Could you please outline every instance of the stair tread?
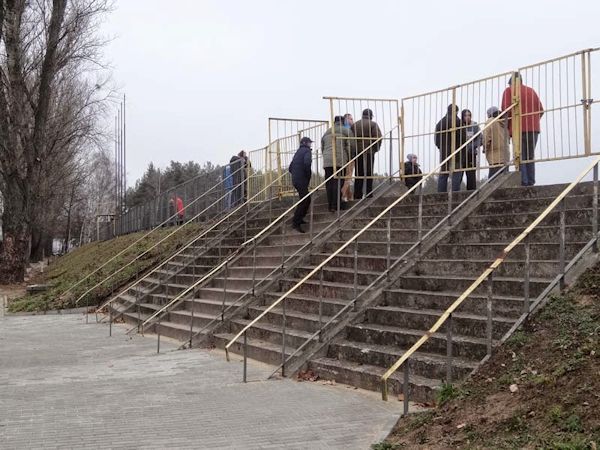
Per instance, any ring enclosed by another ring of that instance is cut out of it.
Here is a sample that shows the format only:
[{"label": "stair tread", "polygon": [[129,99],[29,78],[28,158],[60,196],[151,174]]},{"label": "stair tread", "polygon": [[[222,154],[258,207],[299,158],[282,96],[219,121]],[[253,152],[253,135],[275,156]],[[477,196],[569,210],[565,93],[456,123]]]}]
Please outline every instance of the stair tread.
[{"label": "stair tread", "polygon": [[[438,317],[443,314],[442,310],[419,308],[388,306],[375,306],[368,309],[377,310],[381,310],[423,315],[432,315]],[[487,316],[470,313],[455,312],[451,315],[455,318],[479,320],[487,320]],[[512,323],[516,322],[514,318],[508,318],[494,315],[492,320],[499,322]]]},{"label": "stair tread", "polygon": [[[406,335],[411,335],[420,338],[427,333],[421,329],[414,329],[375,323],[359,323],[357,324],[349,325],[349,327],[364,329],[375,331],[389,332]],[[453,333],[453,341],[462,341],[476,344],[487,345],[487,340],[484,338],[480,338],[472,336],[460,334],[461,333]],[[430,336],[446,340],[446,334],[438,332]]]},{"label": "stair tread", "polygon": [[[414,294],[421,294],[431,296],[446,296],[458,298],[463,292],[453,291],[427,291],[411,289],[393,288],[391,289],[387,289],[383,292],[395,293]],[[506,295],[498,295],[494,294],[493,299],[496,300],[507,300],[523,302],[523,297]],[[473,293],[469,295],[469,298],[487,299],[487,294],[482,294]]]},{"label": "stair tread", "polygon": [[[192,315],[192,314],[190,310],[185,310],[181,309],[183,310],[173,310],[169,311],[169,314],[177,315],[182,316],[189,317],[191,321]],[[200,312],[194,311],[193,317],[195,318],[214,319],[215,317],[219,317],[220,315],[202,313]]]},{"label": "stair tread", "polygon": [[[318,321],[319,316],[316,314],[307,313],[293,310],[286,306],[286,316],[289,317],[314,321]],[[283,311],[281,306],[276,306],[268,312],[282,315]],[[251,306],[250,309],[261,312],[261,313],[269,306]],[[325,324],[333,317],[331,316],[322,315],[322,322]]]},{"label": "stair tread", "polygon": [[[320,357],[311,360],[311,364],[316,364],[329,368],[365,372],[379,378],[386,372],[388,368],[358,363],[346,360],[339,360],[334,358]],[[441,386],[441,381],[433,379],[410,373],[410,383],[416,385],[427,386],[433,389],[435,389]],[[403,378],[403,374],[401,370],[393,373],[389,378],[402,382]]]},{"label": "stair tread", "polygon": [[[274,333],[281,334],[282,332],[282,328],[283,327],[269,323],[256,322],[251,328],[256,328]],[[305,339],[308,339],[313,333],[302,330],[286,327],[286,335],[288,335]],[[233,319],[232,322],[236,323],[242,326],[248,325],[252,321],[247,319]]]},{"label": "stair tread", "polygon": [[[293,301],[294,299],[299,300],[319,302],[319,298],[307,295],[297,293],[293,293],[289,295],[288,294],[287,298]],[[323,297],[323,303],[334,304],[338,305],[343,306],[347,305],[351,300],[344,300],[333,298]],[[276,297],[278,298],[282,296],[282,292],[267,292],[263,295]]]},{"label": "stair tread", "polygon": [[[449,280],[456,280],[473,281],[477,280],[477,276],[455,275],[450,275],[436,274],[436,279]],[[503,281],[523,281],[523,278],[500,276],[494,276],[494,282]],[[431,275],[426,275],[406,274],[401,277],[404,278],[431,279]],[[530,282],[544,282],[549,283],[553,280],[549,278],[534,277],[530,277]]]},{"label": "stair tread", "polygon": [[[281,353],[281,345],[255,338],[247,337],[247,343],[248,345],[261,348],[278,353]],[[213,336],[225,340],[229,342],[236,335],[232,333],[217,333]],[[290,354],[296,350],[295,348],[286,345],[286,355]],[[243,338],[242,336],[235,342],[243,346]],[[298,352],[297,356],[303,352]]]},{"label": "stair tread", "polygon": [[[405,348],[400,348],[396,346],[368,343],[343,339],[332,343],[332,345],[336,345],[359,348],[363,352],[371,350],[381,353],[384,353],[397,356],[399,358],[409,349]],[[428,361],[445,363],[447,358],[445,355],[420,351],[416,351],[411,357],[423,361]],[[460,367],[473,369],[477,367],[480,361],[471,360],[461,357],[453,356],[453,365]]]}]

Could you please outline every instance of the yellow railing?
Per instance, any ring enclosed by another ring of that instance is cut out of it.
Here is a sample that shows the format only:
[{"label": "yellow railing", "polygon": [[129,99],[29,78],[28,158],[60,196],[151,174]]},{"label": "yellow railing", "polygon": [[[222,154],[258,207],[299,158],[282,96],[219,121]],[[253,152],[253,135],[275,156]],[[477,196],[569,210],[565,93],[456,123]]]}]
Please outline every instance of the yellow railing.
[{"label": "yellow railing", "polygon": [[[404,364],[405,365],[404,388],[405,392],[404,399],[405,404],[404,411],[408,413],[408,361],[421,346],[449,320],[456,309],[486,280],[491,278],[495,270],[503,263],[514,248],[525,240],[530,233],[556,208],[575,187],[578,183],[582,181],[590,171],[594,169],[594,180],[597,185],[598,167],[600,157],[596,157],[550,204],[523,232],[504,248],[500,255],[492,263],[446,310],[429,330],[392,365],[381,378],[381,389],[383,401],[388,399],[388,378]],[[563,280],[565,273],[564,248],[565,241],[564,232],[564,215],[561,219],[561,247],[560,270],[559,277]],[[488,346],[488,356],[491,352],[491,341],[492,337],[491,328],[491,281],[488,298],[488,328],[487,332]],[[595,186],[593,206],[594,210],[593,217],[594,240],[598,239],[597,232],[598,228],[597,197],[597,186]],[[529,305],[527,305],[526,315],[529,311]]]},{"label": "yellow railing", "polygon": [[[228,350],[235,342],[268,313],[293,293],[305,282],[321,270],[330,261],[338,255],[359,238],[364,233],[380,220],[413,192],[423,185],[429,178],[433,176],[433,172],[428,173],[421,180],[388,206],[365,226],[343,244],[309,272],[306,276],[299,281],[270,305],[266,308],[255,318],[245,326],[226,344],[225,349],[228,357]],[[439,163],[438,169],[440,169],[462,149],[460,147]],[[498,120],[502,119],[504,115],[511,111],[514,105],[512,105],[496,118],[485,125],[489,126]],[[462,145],[467,146],[477,136],[474,136]]]}]

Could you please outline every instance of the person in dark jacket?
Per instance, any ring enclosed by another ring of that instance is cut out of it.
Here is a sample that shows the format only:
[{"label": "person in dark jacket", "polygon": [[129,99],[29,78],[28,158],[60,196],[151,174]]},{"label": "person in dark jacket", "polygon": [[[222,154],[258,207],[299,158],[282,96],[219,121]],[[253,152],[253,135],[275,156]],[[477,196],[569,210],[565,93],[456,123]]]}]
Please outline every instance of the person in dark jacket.
[{"label": "person in dark jacket", "polygon": [[292,223],[295,230],[301,233],[305,232],[301,226],[306,223],[304,219],[309,209],[311,200],[308,189],[312,173],[312,154],[311,146],[313,142],[309,137],[303,137],[300,142],[300,146],[294,156],[289,167],[289,171],[292,177],[292,183],[302,201],[298,205],[295,210]]},{"label": "person in dark jacket", "polygon": [[479,149],[481,146],[483,141],[483,137],[478,124],[472,120],[472,114],[470,110],[464,109],[461,113],[461,124],[463,128],[465,142],[472,140],[467,144],[464,152],[461,152],[463,159],[461,159],[461,168],[466,169],[460,172],[461,182],[463,172],[466,176],[466,190],[476,190],[476,176],[477,160],[479,153]]},{"label": "person in dark jacket", "polygon": [[362,118],[353,124],[351,129],[356,139],[356,154],[359,155],[356,159],[356,178],[354,186],[354,198],[358,200],[363,197],[363,184],[366,178],[366,183],[365,196],[371,197],[373,182],[373,169],[375,153],[379,151],[381,144],[382,133],[377,123],[373,119],[373,113],[371,109],[365,109],[362,114]]},{"label": "person in dark jacket", "polygon": [[[458,106],[452,104],[447,107],[447,113],[436,125],[434,139],[436,147],[440,150],[440,163],[444,160],[451,154],[453,150],[457,150],[464,142],[464,131],[461,127],[461,121],[457,114],[459,110]],[[442,166],[441,171],[447,173],[440,173],[438,180],[438,192],[447,192],[447,185],[450,168],[450,160]],[[459,191],[462,178],[462,172],[454,171],[452,179],[452,187],[453,191]],[[464,152],[459,152],[454,158],[454,163],[456,168],[461,168],[461,157]]]},{"label": "person in dark jacket", "polygon": [[233,180],[233,188],[231,194],[231,206],[234,207],[238,205],[242,201],[243,193],[243,174],[242,176],[244,161],[240,151],[240,154],[232,156],[230,160],[230,168],[231,176]]},{"label": "person in dark jacket", "polygon": [[413,154],[407,154],[407,160],[404,164],[404,168],[405,184],[409,189],[418,183],[422,178],[422,172],[418,163],[418,159],[417,155]]}]

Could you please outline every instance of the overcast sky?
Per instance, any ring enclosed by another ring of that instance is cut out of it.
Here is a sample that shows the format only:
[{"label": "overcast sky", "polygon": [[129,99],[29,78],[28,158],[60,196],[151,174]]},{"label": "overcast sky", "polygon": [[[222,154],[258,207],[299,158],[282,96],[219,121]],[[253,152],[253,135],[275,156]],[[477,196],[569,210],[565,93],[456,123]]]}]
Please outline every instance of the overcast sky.
[{"label": "overcast sky", "polygon": [[151,160],[163,168],[171,160],[223,163],[240,150],[257,148],[267,144],[267,117],[274,116],[327,119],[329,105],[321,98],[326,95],[399,98],[453,85],[600,44],[600,28],[596,25],[600,12],[600,1],[507,0],[500,2],[436,1],[298,1],[118,0],[103,32],[115,38],[106,49],[106,57],[114,69],[114,81],[128,96],[128,185],[140,176]]}]

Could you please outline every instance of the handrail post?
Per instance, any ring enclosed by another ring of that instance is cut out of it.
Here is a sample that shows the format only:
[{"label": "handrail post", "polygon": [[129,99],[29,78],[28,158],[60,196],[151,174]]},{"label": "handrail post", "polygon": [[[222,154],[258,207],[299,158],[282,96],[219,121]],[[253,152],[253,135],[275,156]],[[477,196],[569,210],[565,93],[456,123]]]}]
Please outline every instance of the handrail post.
[{"label": "handrail post", "polygon": [[243,338],[243,382],[246,383],[247,381],[247,331],[244,331]]},{"label": "handrail post", "polygon": [[452,380],[452,365],[453,353],[452,349],[453,345],[453,335],[452,331],[453,321],[453,315],[452,313],[448,316],[446,334],[447,351],[446,360],[446,383],[450,384]]},{"label": "handrail post", "polygon": [[598,178],[598,164],[595,164],[593,168],[593,188],[592,211],[592,226],[593,236],[595,240],[593,247],[593,252],[597,254],[599,249],[598,240]]},{"label": "handrail post", "polygon": [[160,353],[160,341],[161,317],[163,316],[159,315],[158,317],[157,330],[157,354]]},{"label": "handrail post", "polygon": [[404,362],[403,381],[403,416],[407,416],[409,411],[409,371],[410,357]]},{"label": "handrail post", "polygon": [[226,261],[225,266],[225,277],[223,285],[223,293],[222,306],[221,317],[221,321],[224,321],[225,304],[226,302],[227,292],[228,272],[228,261]]},{"label": "handrail post", "polygon": [[282,360],[281,375],[285,377],[285,364],[286,360],[285,356],[286,344],[286,298],[284,298],[282,304],[282,351],[281,349],[282,356]]},{"label": "handrail post", "polygon": [[391,264],[391,226],[392,210],[390,210],[388,214],[387,222],[386,226],[387,230],[386,231],[386,265],[387,279],[390,280],[390,274],[389,272]]},{"label": "handrail post", "polygon": [[285,234],[286,236],[285,229],[286,229],[285,224],[285,220],[281,220],[281,234],[282,232],[281,239],[281,270],[282,274],[284,271],[285,265],[284,267],[285,261],[285,249],[284,251],[285,245]]},{"label": "handrail post", "polygon": [[113,336],[112,335],[112,324],[113,320],[112,316],[112,305],[109,305],[109,337]]},{"label": "handrail post", "polygon": [[253,243],[253,261],[252,286],[252,296],[255,297],[255,293],[256,275],[256,240],[254,240]]},{"label": "handrail post", "polygon": [[525,239],[525,271],[524,278],[525,276],[524,283],[524,296],[523,313],[529,313],[530,279],[530,238],[528,234]]},{"label": "handrail post", "polygon": [[357,307],[358,281],[358,245],[359,243],[358,238],[355,238],[354,253],[353,272],[354,270],[353,279],[353,311],[356,311]]},{"label": "handrail post", "polygon": [[322,266],[320,270],[319,283],[319,304],[318,308],[319,322],[319,339],[318,337],[319,342],[322,342],[322,334],[323,328],[322,321],[322,317],[323,289],[323,268]]},{"label": "handrail post", "polygon": [[422,236],[423,210],[423,189],[421,184],[419,187],[419,191],[418,196],[419,194],[418,213],[417,225],[418,227],[418,234],[417,232],[418,241],[421,241]]},{"label": "handrail post", "polygon": [[487,306],[486,308],[487,316],[486,333],[487,355],[491,355],[492,351],[493,324],[492,316],[493,300],[493,282],[494,272],[491,272],[488,278]]},{"label": "handrail post", "polygon": [[312,200],[311,198],[310,209],[310,214],[309,233],[310,240],[311,244],[313,240],[313,225],[314,219],[313,221],[314,213],[314,204],[316,200],[317,196],[316,194]]},{"label": "handrail post", "polygon": [[566,247],[565,243],[566,237],[566,216],[565,212],[566,204],[566,200],[563,198],[561,202],[560,209],[560,226],[559,249],[559,272],[561,276],[559,284],[561,291],[565,286],[565,259]]},{"label": "handrail post", "polygon": [[192,291],[193,295],[192,294],[191,305],[190,328],[189,348],[192,349],[193,331],[194,314],[195,304],[195,300],[196,296],[195,287]]}]

